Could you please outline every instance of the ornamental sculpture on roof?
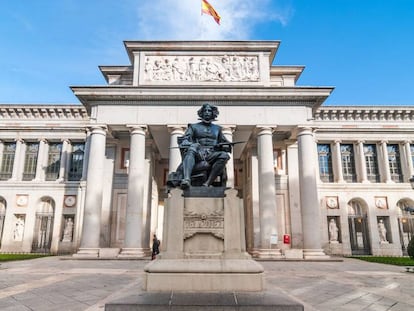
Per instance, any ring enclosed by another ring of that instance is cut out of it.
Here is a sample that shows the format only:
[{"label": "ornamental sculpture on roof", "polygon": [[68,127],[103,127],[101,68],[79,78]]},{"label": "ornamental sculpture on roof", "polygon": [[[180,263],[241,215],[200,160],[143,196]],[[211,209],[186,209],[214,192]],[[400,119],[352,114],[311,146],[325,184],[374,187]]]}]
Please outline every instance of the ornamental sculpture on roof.
[{"label": "ornamental sculpture on roof", "polygon": [[171,82],[171,81],[223,82],[255,82],[259,81],[259,77],[258,56],[234,56],[224,55],[222,56],[147,56],[145,61],[144,70],[144,80],[149,81]]}]

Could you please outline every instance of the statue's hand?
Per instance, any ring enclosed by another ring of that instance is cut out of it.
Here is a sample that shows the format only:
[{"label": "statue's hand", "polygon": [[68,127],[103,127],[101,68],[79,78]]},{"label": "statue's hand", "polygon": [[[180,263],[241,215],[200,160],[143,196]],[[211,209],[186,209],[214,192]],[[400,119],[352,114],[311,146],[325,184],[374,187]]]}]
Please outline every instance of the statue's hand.
[{"label": "statue's hand", "polygon": [[180,145],[180,147],[187,148],[191,146],[192,144],[191,142],[187,140],[183,140]]}]

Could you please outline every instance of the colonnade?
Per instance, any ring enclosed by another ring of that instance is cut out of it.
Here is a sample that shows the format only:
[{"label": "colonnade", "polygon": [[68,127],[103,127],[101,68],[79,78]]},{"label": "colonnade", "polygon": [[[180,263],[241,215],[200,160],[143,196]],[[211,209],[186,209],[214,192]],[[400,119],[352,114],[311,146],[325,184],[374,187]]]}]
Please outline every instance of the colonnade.
[{"label": "colonnade", "polygon": [[[146,236],[143,217],[144,201],[144,186],[146,125],[141,125],[129,126],[130,132],[130,157],[128,178],[127,201],[124,245],[120,252],[119,257],[144,257],[148,251],[149,241],[144,241]],[[321,236],[316,228],[320,228],[319,204],[317,197],[317,177],[315,173],[316,153],[316,146],[311,129],[305,128],[299,130],[298,139],[300,191],[302,210],[304,245],[304,258],[312,258],[325,255],[321,249]],[[106,128],[102,126],[91,127],[90,136],[90,150],[89,157],[94,160],[89,162],[83,226],[80,248],[77,255],[98,256],[99,252],[100,220],[102,197],[103,164],[105,156],[106,136]],[[276,127],[262,126],[257,126],[257,143],[259,195],[260,240],[259,251],[268,252],[274,252],[273,257],[281,250],[272,250],[270,246],[273,235],[277,234],[277,219],[278,209],[276,197],[273,150],[273,131]],[[169,163],[169,172],[174,171],[181,162],[181,155],[177,145],[177,137],[184,133],[184,125],[168,126],[170,136]],[[234,186],[234,170],[233,157],[227,164],[229,185]],[[223,133],[229,141],[233,140],[234,125],[225,126],[223,128]]]}]

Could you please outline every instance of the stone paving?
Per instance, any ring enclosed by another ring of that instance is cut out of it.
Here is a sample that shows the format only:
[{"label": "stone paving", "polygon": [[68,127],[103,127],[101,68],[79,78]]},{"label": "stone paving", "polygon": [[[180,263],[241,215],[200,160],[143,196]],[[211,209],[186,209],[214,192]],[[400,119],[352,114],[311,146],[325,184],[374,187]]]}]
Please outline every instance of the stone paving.
[{"label": "stone paving", "polygon": [[[141,282],[143,274],[143,268],[148,260],[63,260],[57,256],[32,260],[0,263],[0,310],[37,310],[41,311],[54,310],[85,310],[89,311],[104,310],[105,303],[121,298],[132,293],[141,291]],[[279,290],[303,303],[306,311],[322,310],[331,311],[349,310],[380,311],[384,310],[401,311],[414,311],[414,273],[407,272],[404,267],[370,263],[346,258],[342,261],[319,262],[289,261],[260,261],[265,269],[266,291]]]}]

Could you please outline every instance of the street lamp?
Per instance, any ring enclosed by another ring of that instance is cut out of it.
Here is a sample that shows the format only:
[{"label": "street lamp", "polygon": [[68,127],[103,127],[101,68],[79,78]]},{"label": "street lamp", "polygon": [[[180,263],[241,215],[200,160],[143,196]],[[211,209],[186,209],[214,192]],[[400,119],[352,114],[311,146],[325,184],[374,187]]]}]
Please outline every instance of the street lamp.
[{"label": "street lamp", "polygon": [[412,189],[414,189],[414,176],[412,176],[409,180],[410,184]]}]

